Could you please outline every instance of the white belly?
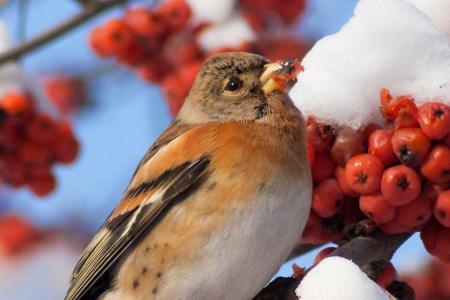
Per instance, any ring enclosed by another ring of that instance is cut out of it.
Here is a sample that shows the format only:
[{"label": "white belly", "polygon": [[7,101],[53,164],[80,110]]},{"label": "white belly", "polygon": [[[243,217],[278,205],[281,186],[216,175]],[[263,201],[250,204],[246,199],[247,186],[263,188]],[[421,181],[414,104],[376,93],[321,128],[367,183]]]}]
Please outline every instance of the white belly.
[{"label": "white belly", "polygon": [[272,188],[268,191],[260,192],[260,198],[255,202],[259,205],[245,209],[236,209],[235,219],[230,221],[228,225],[201,249],[202,255],[198,262],[193,265],[193,269],[180,269],[175,268],[168,272],[157,299],[191,299],[219,299],[242,300],[251,299],[259,290],[265,286],[287,257],[295,244],[304,228],[310,210],[311,188],[311,183],[305,181],[302,186],[298,182],[290,184],[285,182],[276,189]]}]

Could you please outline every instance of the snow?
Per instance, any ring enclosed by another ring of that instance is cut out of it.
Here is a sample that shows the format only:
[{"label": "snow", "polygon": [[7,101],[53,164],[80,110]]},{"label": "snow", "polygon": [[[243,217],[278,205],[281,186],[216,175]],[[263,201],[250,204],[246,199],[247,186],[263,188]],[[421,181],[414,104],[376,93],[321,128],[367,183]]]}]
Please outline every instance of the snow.
[{"label": "snow", "polygon": [[291,91],[290,95],[304,115],[314,115],[319,120],[324,122],[349,126],[358,129],[371,122],[382,123],[379,111],[379,90],[384,87],[389,88],[394,95],[407,94],[413,95],[418,103],[433,99],[438,99],[450,104],[450,45],[425,14],[405,0],[363,0],[358,3],[353,16],[337,33],[321,39],[306,56],[303,61],[305,71],[299,75],[298,82]]},{"label": "snow", "polygon": [[450,16],[449,18],[450,10],[450,0],[407,0],[411,3],[426,14],[433,22],[436,27],[444,34],[450,43]]},{"label": "snow", "polygon": [[[17,63],[7,63],[7,64],[0,66],[0,96],[9,91],[19,90],[23,89],[24,83],[24,77]],[[8,32],[5,24],[0,20],[0,53],[5,51],[11,48],[11,44]]]},{"label": "snow", "polygon": [[223,23],[212,26],[206,29],[199,35],[198,40],[199,44],[204,50],[209,51],[219,48],[224,47],[236,47],[240,46],[243,42],[251,41],[255,39],[255,34],[245,19],[238,14],[229,20]]},{"label": "snow", "polygon": [[302,300],[345,300],[354,299],[377,300],[389,300],[388,294],[362,272],[357,265],[346,259],[339,257],[330,257],[323,260],[310,271],[304,277],[296,291],[297,296]]},{"label": "snow", "polygon": [[186,0],[190,6],[193,13],[194,20],[201,22],[220,23],[224,22],[230,18],[234,12],[236,5],[236,0],[222,0],[218,1],[206,0]]}]

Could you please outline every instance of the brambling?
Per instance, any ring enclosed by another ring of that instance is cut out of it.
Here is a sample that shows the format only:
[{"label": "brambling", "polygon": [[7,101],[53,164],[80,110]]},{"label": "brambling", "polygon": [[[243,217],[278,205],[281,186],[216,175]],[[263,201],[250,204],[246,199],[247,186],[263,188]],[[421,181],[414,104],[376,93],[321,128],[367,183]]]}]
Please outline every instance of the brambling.
[{"label": "brambling", "polygon": [[204,63],[183,106],[175,119],[148,151],[139,164],[121,201],[105,222],[86,249],[75,268],[70,286],[65,299],[172,299],[251,299],[262,289],[285,260],[296,243],[306,223],[311,203],[312,183],[305,150],[304,123],[300,113],[286,93],[287,88],[294,82],[301,65],[296,61],[273,63],[260,56],[247,53],[227,53],[212,57]]}]

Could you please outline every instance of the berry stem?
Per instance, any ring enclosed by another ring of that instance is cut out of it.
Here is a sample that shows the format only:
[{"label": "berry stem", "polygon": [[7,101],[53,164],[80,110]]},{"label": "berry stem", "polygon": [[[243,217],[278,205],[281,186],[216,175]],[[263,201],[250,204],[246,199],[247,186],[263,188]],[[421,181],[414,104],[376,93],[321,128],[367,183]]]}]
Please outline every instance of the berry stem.
[{"label": "berry stem", "polygon": [[37,49],[49,42],[50,42],[75,28],[106,10],[127,1],[128,0],[95,0],[89,2],[80,13],[63,22],[33,38],[32,38],[5,52],[0,55],[0,65],[1,65],[12,60],[18,60],[24,55]]}]

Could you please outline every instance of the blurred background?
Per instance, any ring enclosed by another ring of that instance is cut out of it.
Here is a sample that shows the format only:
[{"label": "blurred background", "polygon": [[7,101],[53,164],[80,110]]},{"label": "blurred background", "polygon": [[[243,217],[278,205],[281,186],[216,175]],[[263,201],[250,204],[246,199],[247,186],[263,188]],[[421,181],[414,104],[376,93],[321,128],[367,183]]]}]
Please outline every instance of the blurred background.
[{"label": "blurred background", "polygon": [[[117,55],[115,47],[124,45],[109,44],[107,33],[116,26],[125,39],[129,33],[111,20],[135,19],[136,30],[142,29],[148,21],[138,9],[129,14],[130,8],[143,7],[147,10],[153,10],[167,2],[182,10],[179,1],[115,1],[111,8],[98,10],[92,18],[84,18],[80,25],[44,43],[37,49],[25,52],[16,62],[0,65],[0,93],[8,95],[12,102],[19,101],[10,92],[17,92],[34,103],[34,114],[49,116],[48,122],[58,127],[69,125],[77,142],[72,141],[69,153],[76,157],[50,163],[51,173],[35,181],[2,184],[0,195],[0,299],[62,299],[72,269],[83,248],[119,200],[138,161],[177,111],[201,61],[210,54],[234,49],[255,51],[275,59],[292,56],[302,57],[317,40],[326,35],[335,33],[351,16],[357,0],[328,0],[290,1],[277,5],[265,0],[223,2],[191,0],[187,2],[191,10],[191,17],[184,20],[174,20],[170,33],[142,32],[152,37],[162,35],[147,42],[158,44],[146,45],[145,51],[133,44],[127,45],[124,54]],[[2,0],[0,10],[0,50],[6,52],[55,28],[90,9],[89,1],[61,0]],[[417,270],[427,262],[427,256],[416,234],[396,254],[393,261],[400,271]],[[310,266],[314,257],[314,252],[294,261],[301,266]],[[290,276],[292,272],[290,262],[283,266],[278,275]],[[53,144],[45,144],[46,151],[52,151]]]}]

